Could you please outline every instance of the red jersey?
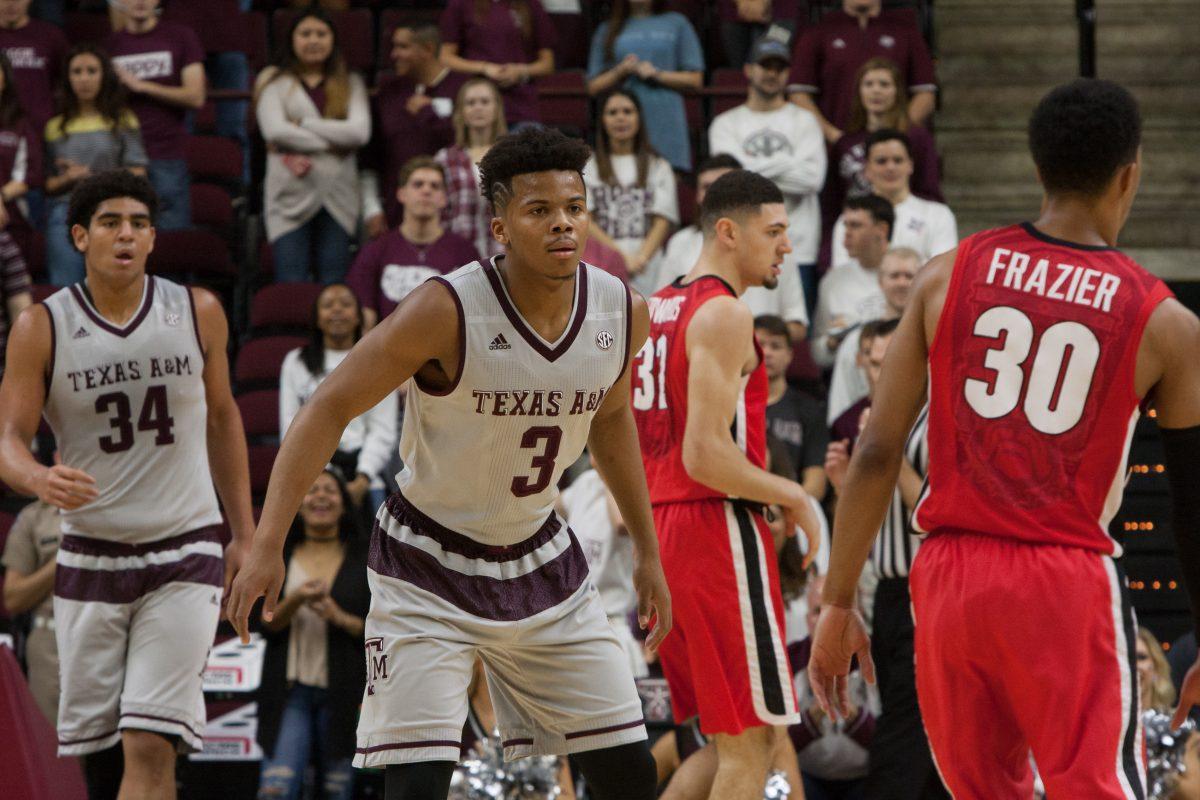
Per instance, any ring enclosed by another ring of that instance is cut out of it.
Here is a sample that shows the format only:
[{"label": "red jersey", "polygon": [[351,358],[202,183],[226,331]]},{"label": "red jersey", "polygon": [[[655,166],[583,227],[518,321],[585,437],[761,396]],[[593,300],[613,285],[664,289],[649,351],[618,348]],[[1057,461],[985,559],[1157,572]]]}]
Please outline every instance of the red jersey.
[{"label": "red jersey", "polygon": [[[633,363],[632,400],[652,504],[726,498],[723,494],[692,479],[683,466],[682,449],[688,406],[689,364],[686,349],[687,328],[694,314],[709,299],[719,296],[737,296],[732,288],[716,275],[704,275],[687,284],[677,280],[648,299],[651,326],[648,339]],[[768,382],[760,348],[755,341],[758,365],[743,381],[730,435],[753,464],[761,468],[765,466]]]},{"label": "red jersey", "polygon": [[1133,380],[1138,348],[1147,319],[1157,304],[1172,295],[1165,285],[1115,248],[1085,246],[1059,241],[1026,224],[978,233],[960,243],[937,332],[929,352],[930,391],[928,480],[914,513],[916,529],[926,532],[971,531],[1032,542],[1074,546],[1118,556],[1121,546],[1109,536],[1108,525],[1120,505],[1130,444],[1140,410]]}]

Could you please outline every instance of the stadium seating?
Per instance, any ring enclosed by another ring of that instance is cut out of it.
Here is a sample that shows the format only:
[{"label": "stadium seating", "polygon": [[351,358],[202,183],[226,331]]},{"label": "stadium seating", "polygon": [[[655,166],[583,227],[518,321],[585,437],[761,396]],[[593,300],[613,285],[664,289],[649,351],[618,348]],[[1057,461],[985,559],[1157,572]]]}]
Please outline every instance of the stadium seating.
[{"label": "stadium seating", "polygon": [[186,145],[186,157],[189,173],[193,179],[222,184],[228,188],[241,187],[243,172],[242,152],[237,143],[228,138],[217,136],[194,135],[190,137]]},{"label": "stadium seating", "polygon": [[235,386],[239,392],[260,388],[277,388],[282,362],[289,351],[302,346],[309,340],[305,337],[291,336],[270,336],[250,340],[241,347],[235,360],[234,373]]},{"label": "stadium seating", "polygon": [[199,229],[172,231],[157,231],[154,248],[148,260],[148,271],[178,280],[194,280],[204,283],[230,284],[239,274],[231,258],[226,241],[213,232]]},{"label": "stadium seating", "polygon": [[299,335],[306,334],[312,324],[312,308],[322,288],[319,283],[295,283],[270,284],[258,290],[254,295],[250,305],[250,327],[253,334],[260,335],[267,333],[280,334],[287,333]]},{"label": "stadium seating", "polygon": [[270,476],[270,472],[279,449],[276,445],[261,444],[257,445],[248,445],[249,472],[252,496],[259,501],[265,496]]},{"label": "stadium seating", "polygon": [[590,134],[591,103],[587,96],[585,76],[583,70],[565,70],[556,72],[539,80],[539,109],[542,122],[572,135],[586,137]]},{"label": "stadium seating", "polygon": [[258,443],[271,444],[278,442],[279,434],[279,400],[278,391],[274,389],[260,389],[243,393],[237,396],[236,400],[242,419],[244,429],[248,440]]}]

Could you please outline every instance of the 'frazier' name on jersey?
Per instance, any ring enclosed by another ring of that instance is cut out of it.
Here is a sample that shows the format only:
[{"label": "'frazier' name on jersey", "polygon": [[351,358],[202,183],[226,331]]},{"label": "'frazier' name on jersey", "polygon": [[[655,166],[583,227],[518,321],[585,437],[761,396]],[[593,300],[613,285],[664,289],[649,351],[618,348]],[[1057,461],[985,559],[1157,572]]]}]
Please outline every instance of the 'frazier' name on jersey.
[{"label": "'frazier' name on jersey", "polygon": [[997,246],[993,253],[986,277],[986,283],[995,284],[1055,300],[1086,306],[1109,313],[1113,298],[1121,284],[1121,277],[1095,269],[1062,263],[1052,264],[1048,258],[1039,258],[1035,261],[1027,254]]}]

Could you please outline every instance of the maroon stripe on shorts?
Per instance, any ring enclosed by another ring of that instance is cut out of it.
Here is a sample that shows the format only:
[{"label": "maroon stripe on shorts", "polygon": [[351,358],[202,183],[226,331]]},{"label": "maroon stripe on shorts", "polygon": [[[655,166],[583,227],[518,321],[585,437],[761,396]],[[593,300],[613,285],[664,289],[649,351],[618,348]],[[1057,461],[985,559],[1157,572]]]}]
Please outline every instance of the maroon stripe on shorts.
[{"label": "maroon stripe on shorts", "polygon": [[570,545],[559,556],[530,573],[506,580],[477,575],[467,575],[444,567],[432,556],[391,536],[377,522],[372,533],[368,565],[380,575],[405,581],[434,594],[473,616],[491,620],[510,621],[525,619],[559,604],[571,596],[582,584],[588,573],[587,564],[581,548],[569,528]]},{"label": "maroon stripe on shorts", "polygon": [[[174,725],[185,730],[198,739],[202,739],[203,735],[194,730],[192,727],[178,720],[164,717],[137,713],[127,712],[120,715],[121,719],[129,718],[142,719]],[[136,725],[131,725],[130,727],[136,727]]]},{"label": "maroon stripe on shorts", "polygon": [[120,731],[114,730],[99,735],[73,740],[59,738],[57,743],[61,746],[70,746],[88,743],[104,739],[117,733]]},{"label": "maroon stripe on shorts", "polygon": [[176,549],[186,544],[204,541],[220,542],[219,526],[208,526],[151,542],[131,544],[69,534],[61,536],[60,549],[82,555],[118,557],[143,556],[150,553]]},{"label": "maroon stripe on shorts", "polygon": [[608,726],[600,728],[568,733],[565,735],[565,739],[570,740],[578,738],[600,735],[625,730],[644,725],[644,719],[639,719],[632,722]]},{"label": "maroon stripe on shorts", "polygon": [[534,741],[532,738],[517,738],[515,739],[509,739],[502,742],[503,747],[509,747],[525,745],[532,745]]},{"label": "maroon stripe on shorts", "polygon": [[413,749],[427,747],[452,747],[457,749],[461,749],[461,742],[457,741],[441,740],[429,740],[424,741],[382,744],[364,748],[356,748],[356,753],[361,754],[368,754],[381,751],[400,749]]},{"label": "maroon stripe on shorts", "polygon": [[171,582],[195,583],[221,587],[224,579],[224,559],[204,554],[193,553],[169,564],[158,564],[126,570],[94,570],[61,565],[56,566],[54,595],[67,600],[115,603],[130,603]]},{"label": "maroon stripe on shorts", "polygon": [[427,516],[409,502],[400,492],[396,491],[390,495],[386,503],[389,513],[397,522],[410,528],[415,533],[434,540],[443,550],[470,558],[496,563],[516,560],[527,555],[551,540],[561,529],[562,525],[556,514],[551,513],[539,529],[530,537],[514,544],[505,546],[487,545],[443,526]]}]

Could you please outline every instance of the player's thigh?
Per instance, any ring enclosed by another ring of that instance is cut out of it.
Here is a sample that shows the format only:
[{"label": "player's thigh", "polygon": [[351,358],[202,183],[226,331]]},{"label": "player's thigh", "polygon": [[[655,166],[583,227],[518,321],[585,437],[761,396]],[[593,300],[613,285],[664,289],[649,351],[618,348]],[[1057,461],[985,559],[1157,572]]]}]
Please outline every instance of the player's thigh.
[{"label": "player's thigh", "polygon": [[61,688],[58,718],[60,744],[85,743],[80,740],[102,735],[108,737],[101,745],[107,747],[115,744],[121,691],[125,681],[126,654],[129,634],[130,604],[65,599],[56,595],[54,602]]},{"label": "player's thigh", "polygon": [[189,711],[201,702],[201,675],[213,643],[220,614],[221,587],[200,583],[170,582],[146,595],[136,607],[131,621],[126,686],[122,702]]},{"label": "player's thigh", "polygon": [[776,744],[775,729],[769,726],[757,726],[747,728],[736,734],[718,733],[711,737],[716,749],[719,768],[743,767],[749,769],[761,768],[764,773],[772,760]]}]

